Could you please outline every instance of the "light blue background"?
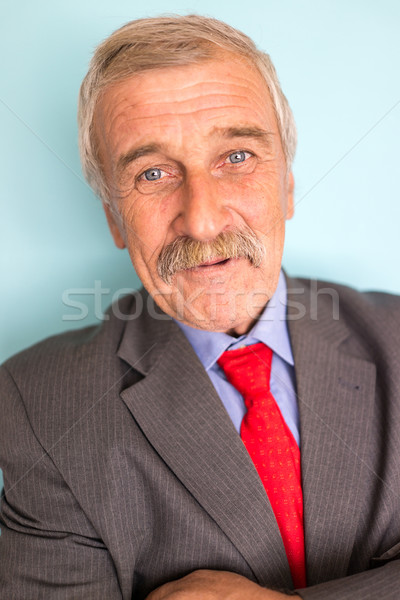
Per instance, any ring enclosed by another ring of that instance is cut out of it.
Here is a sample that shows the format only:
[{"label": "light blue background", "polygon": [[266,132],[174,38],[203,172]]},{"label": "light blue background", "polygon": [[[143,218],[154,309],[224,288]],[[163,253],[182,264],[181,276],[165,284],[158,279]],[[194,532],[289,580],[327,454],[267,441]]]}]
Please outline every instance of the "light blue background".
[{"label": "light blue background", "polygon": [[93,288],[97,279],[108,292],[102,294],[102,306],[109,305],[117,289],[139,287],[127,254],[114,248],[100,204],[82,178],[77,150],[76,101],[79,86],[95,45],[117,27],[129,19],[167,12],[197,12],[221,18],[244,31],[271,55],[295,115],[299,134],[299,147],[294,169],[297,189],[295,218],[288,225],[284,265],[289,273],[333,279],[362,288],[374,288],[400,292],[400,271],[398,267],[400,207],[398,187],[400,123],[400,3],[396,0],[335,0],[284,0],[208,1],[156,1],[92,0],[61,2],[50,0],[3,2],[0,35],[2,70],[0,85],[1,138],[0,143],[1,260],[0,327],[0,360],[55,332],[96,322],[93,295],[87,292],[75,297],[88,305],[88,316],[82,320],[69,320],[80,313],[62,302],[65,289]]},{"label": "light blue background", "polygon": [[1,290],[0,295],[0,361],[28,345],[54,333],[96,322],[93,294],[76,295],[88,305],[88,317],[77,322],[65,319],[80,312],[64,305],[62,299],[65,289],[93,288],[96,280],[110,292],[102,294],[102,306],[109,304],[116,289],[138,287],[127,253],[114,249],[100,205],[82,179],[77,151],[76,96],[94,46],[126,20],[167,12],[198,12],[220,18],[248,33],[272,57],[296,117],[300,141],[294,169],[297,187],[296,216],[287,228],[287,245],[284,263],[289,273],[333,279],[362,288],[376,288],[400,293],[399,246],[400,201],[398,189],[400,122],[400,3],[396,0],[311,0],[181,1],[149,0],[143,3],[120,0],[76,0],[65,2],[49,0],[2,2],[0,28],[1,75],[0,88],[0,200],[1,204],[0,245]]}]

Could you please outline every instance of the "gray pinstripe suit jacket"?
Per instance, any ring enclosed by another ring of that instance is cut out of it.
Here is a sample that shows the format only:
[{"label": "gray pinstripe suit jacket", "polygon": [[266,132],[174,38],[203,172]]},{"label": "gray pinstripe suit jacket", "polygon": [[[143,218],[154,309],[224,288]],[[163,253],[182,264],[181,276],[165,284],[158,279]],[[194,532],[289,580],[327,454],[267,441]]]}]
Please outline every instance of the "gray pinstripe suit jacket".
[{"label": "gray pinstripe suit jacket", "polygon": [[[155,318],[147,311],[127,322],[113,310],[101,326],[53,337],[7,361],[1,371],[0,464],[4,471],[5,489],[1,512],[0,563],[0,598],[5,600],[142,599],[157,586],[201,567],[235,571],[268,587],[292,588],[290,572],[277,525],[257,473],[205,371],[178,326],[166,316]],[[400,361],[399,338],[400,299],[385,294],[362,294],[336,285],[340,298],[340,320],[333,319],[331,296],[311,291],[305,281],[288,280],[288,315],[294,356],[301,423],[302,460],[308,588],[300,593],[305,600],[400,598],[400,514]],[[149,298],[143,293],[121,300],[118,311],[135,316]]]}]

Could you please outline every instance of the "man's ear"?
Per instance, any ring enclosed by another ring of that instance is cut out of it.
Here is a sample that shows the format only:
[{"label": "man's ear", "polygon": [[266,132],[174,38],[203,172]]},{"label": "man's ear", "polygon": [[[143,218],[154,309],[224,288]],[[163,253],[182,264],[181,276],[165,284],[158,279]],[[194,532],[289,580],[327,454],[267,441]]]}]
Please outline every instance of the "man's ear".
[{"label": "man's ear", "polygon": [[293,217],[294,213],[294,179],[293,174],[291,171],[288,176],[288,189],[287,204],[286,219],[290,219]]},{"label": "man's ear", "polygon": [[115,244],[118,248],[122,249],[126,247],[126,245],[117,222],[118,217],[115,213],[111,206],[103,202],[103,206],[106,216],[109,227]]}]

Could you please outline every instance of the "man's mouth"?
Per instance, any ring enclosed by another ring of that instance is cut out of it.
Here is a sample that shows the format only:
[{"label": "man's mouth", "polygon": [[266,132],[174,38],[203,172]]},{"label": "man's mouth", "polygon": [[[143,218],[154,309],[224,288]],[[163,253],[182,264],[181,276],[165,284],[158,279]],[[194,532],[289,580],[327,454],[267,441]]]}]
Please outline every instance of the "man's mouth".
[{"label": "man's mouth", "polygon": [[157,264],[157,270],[160,277],[167,285],[171,285],[173,276],[179,272],[202,280],[206,278],[227,276],[229,270],[233,269],[239,259],[247,259],[253,267],[259,267],[264,259],[265,253],[265,247],[253,232],[248,227],[241,230],[234,228],[230,230],[221,232],[215,239],[208,242],[203,242],[184,236],[180,236],[165,246],[160,253]]},{"label": "man's mouth", "polygon": [[226,263],[230,260],[230,258],[220,259],[222,258],[218,258],[216,259],[212,259],[204,262],[198,265],[194,268],[201,268],[219,265],[222,265]]}]

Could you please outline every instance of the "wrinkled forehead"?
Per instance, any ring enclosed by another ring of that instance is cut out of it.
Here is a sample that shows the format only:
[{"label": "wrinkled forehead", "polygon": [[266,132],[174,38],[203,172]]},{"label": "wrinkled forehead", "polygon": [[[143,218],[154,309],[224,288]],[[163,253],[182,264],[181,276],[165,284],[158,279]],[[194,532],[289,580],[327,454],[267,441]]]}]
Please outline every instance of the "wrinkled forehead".
[{"label": "wrinkled forehead", "polygon": [[[271,101],[269,88],[264,75],[251,58],[239,54],[221,49],[214,50],[206,57],[196,61],[184,61],[175,65],[160,67],[156,64],[151,68],[141,69],[137,71],[133,68],[129,75],[124,74],[105,84],[97,97],[94,112],[94,122],[105,108],[118,102],[118,92],[126,83],[133,83],[125,88],[135,92],[137,102],[141,96],[161,96],[161,99],[166,100],[178,91],[182,91],[182,99],[185,95],[185,90],[194,84],[199,85],[208,81],[213,81],[217,84],[217,73],[231,77],[233,83],[243,81],[243,74],[253,81],[257,79],[260,91],[265,101]],[[169,85],[164,85],[166,80]],[[216,71],[214,77],[212,71]],[[160,91],[160,82],[162,87]]]},{"label": "wrinkled forehead", "polygon": [[214,59],[198,63],[159,69],[147,70],[111,84],[103,90],[96,107],[94,125],[98,142],[112,151],[113,139],[117,134],[119,141],[130,134],[139,135],[142,130],[147,136],[151,127],[158,134],[181,127],[194,131],[200,128],[205,132],[219,124],[227,126],[232,125],[260,124],[264,121],[273,121],[276,129],[275,114],[266,82],[259,72],[247,59],[230,53],[225,53]]}]

